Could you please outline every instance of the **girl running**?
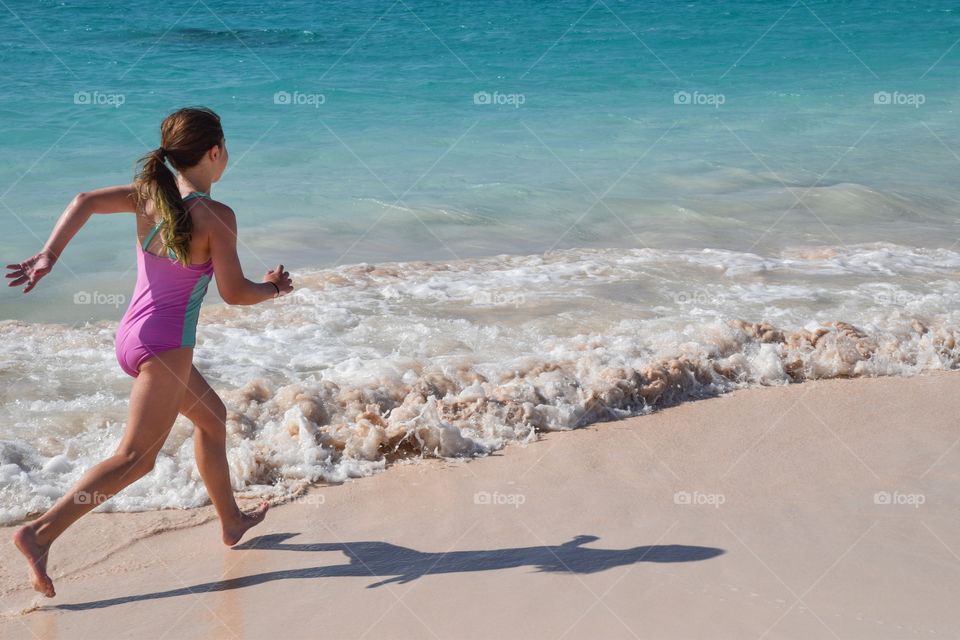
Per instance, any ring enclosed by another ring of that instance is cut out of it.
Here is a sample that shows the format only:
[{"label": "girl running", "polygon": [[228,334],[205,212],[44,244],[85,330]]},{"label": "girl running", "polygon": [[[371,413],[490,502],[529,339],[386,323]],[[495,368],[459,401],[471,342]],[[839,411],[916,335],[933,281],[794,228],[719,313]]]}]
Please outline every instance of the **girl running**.
[{"label": "girl running", "polygon": [[138,275],[133,296],[116,334],[116,355],[121,368],[134,379],[126,428],[115,454],[89,470],[49,511],[16,532],[13,541],[29,562],[34,589],[50,598],[56,593],[46,570],[50,546],[67,528],[96,506],[149,472],[179,413],[195,424],[194,442],[198,468],[222,526],[222,540],[227,545],[237,544],[248,529],[263,521],[268,507],[265,502],[249,514],[241,511],[233,496],[225,447],[226,407],[192,363],[197,319],[209,281],[215,272],[218,291],[226,304],[255,304],[293,291],[290,275],[281,265],[265,274],[263,282],[255,283],[244,277],[237,253],[237,223],[233,210],[210,197],[211,186],[221,178],[229,159],[219,117],[207,108],[183,108],[168,116],[161,125],[161,146],[140,159],[134,183],[79,194],[63,212],[42,251],[22,263],[7,265],[11,286],[23,286],[26,294],[51,270],[68,243],[93,213],[132,213],[136,214]]}]

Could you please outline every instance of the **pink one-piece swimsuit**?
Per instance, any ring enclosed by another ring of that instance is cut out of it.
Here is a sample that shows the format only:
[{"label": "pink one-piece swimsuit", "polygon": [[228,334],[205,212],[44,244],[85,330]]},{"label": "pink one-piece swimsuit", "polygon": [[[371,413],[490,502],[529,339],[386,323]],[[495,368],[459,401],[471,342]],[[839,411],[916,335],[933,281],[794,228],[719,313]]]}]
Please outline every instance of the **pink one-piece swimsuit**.
[{"label": "pink one-piece swimsuit", "polygon": [[[146,250],[162,223],[157,223],[149,233],[137,252],[137,278],[132,300],[119,325],[116,336],[116,355],[121,368],[132,377],[137,377],[142,363],[154,355],[168,350],[195,346],[197,322],[202,302],[214,271],[212,259],[202,264],[181,265],[168,249],[168,257],[155,255]],[[185,197],[185,201],[196,197],[209,198],[204,192],[194,192]]]}]

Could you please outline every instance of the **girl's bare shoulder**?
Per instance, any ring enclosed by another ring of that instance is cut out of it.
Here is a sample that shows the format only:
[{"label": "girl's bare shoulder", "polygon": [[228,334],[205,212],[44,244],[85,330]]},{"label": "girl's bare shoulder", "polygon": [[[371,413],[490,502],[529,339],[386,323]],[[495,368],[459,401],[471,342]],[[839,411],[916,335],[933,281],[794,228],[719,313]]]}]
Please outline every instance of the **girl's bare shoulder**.
[{"label": "girl's bare shoulder", "polygon": [[225,228],[236,231],[236,217],[232,209],[227,205],[216,200],[204,198],[191,208],[191,213],[195,233],[207,233],[221,231]]}]

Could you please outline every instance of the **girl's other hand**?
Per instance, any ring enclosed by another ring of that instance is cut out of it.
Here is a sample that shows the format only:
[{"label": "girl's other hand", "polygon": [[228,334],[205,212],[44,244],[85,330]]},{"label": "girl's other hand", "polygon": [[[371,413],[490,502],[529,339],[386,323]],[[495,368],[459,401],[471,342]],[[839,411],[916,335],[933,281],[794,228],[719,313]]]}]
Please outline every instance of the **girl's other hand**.
[{"label": "girl's other hand", "polygon": [[289,272],[284,270],[284,267],[281,263],[276,269],[268,271],[264,276],[263,281],[272,283],[276,285],[281,295],[287,294],[293,291],[293,285]]},{"label": "girl's other hand", "polygon": [[7,279],[12,279],[8,286],[15,287],[28,283],[22,293],[29,293],[42,278],[50,272],[58,258],[50,251],[44,250],[34,256],[18,264],[9,264],[5,266],[10,272],[6,274]]}]

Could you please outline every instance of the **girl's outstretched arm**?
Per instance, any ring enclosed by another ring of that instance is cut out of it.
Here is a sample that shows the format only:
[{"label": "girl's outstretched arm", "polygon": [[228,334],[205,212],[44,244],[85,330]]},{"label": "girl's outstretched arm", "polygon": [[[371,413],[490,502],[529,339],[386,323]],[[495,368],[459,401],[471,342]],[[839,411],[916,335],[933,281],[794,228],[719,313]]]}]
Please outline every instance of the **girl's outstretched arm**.
[{"label": "girl's outstretched arm", "polygon": [[26,284],[23,293],[31,291],[41,278],[50,272],[71,239],[94,213],[109,213],[136,212],[137,196],[132,185],[121,185],[81,193],[74,197],[60,217],[42,250],[35,255],[20,263],[9,264],[5,267],[11,271],[5,275],[10,281],[9,286],[14,287]]}]

